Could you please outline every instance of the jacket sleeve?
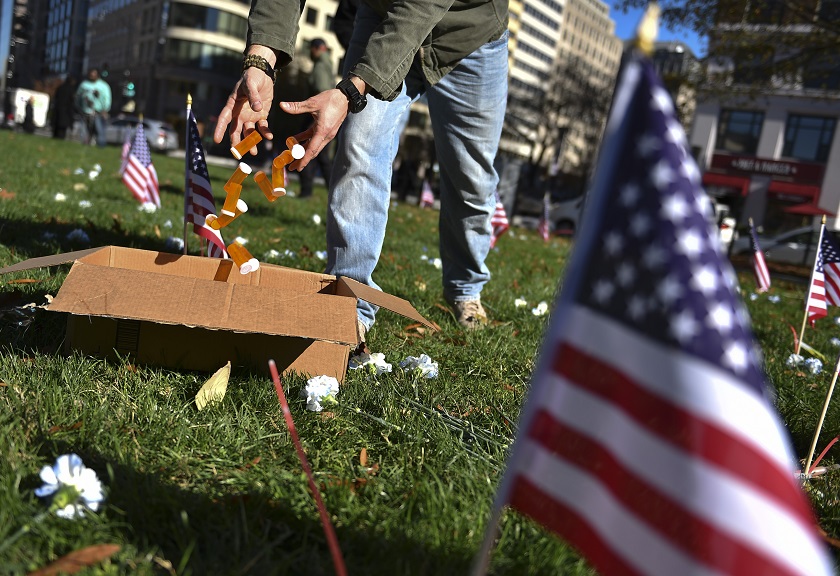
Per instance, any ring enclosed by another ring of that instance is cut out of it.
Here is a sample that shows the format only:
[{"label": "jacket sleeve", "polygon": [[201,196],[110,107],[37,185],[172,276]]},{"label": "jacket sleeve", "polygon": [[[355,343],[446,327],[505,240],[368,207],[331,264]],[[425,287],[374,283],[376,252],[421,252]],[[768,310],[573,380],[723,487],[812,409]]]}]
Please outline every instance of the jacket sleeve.
[{"label": "jacket sleeve", "polygon": [[298,24],[305,0],[253,0],[248,18],[249,26],[247,40],[247,46],[254,44],[266,46],[274,49],[278,57],[276,67],[283,67],[292,61],[295,51],[295,42],[299,28]]},{"label": "jacket sleeve", "polygon": [[455,0],[395,0],[390,6],[386,15],[379,27],[369,39],[365,52],[351,72],[365,81],[371,89],[372,95],[383,100],[391,101],[398,95],[400,87],[410,68],[414,57],[437,24],[444,16]]}]

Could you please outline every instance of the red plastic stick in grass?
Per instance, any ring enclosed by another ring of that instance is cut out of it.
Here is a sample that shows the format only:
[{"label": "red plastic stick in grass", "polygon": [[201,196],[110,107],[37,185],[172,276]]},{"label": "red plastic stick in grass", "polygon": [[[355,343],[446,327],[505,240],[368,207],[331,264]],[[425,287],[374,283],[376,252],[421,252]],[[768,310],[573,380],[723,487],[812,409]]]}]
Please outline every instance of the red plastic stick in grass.
[{"label": "red plastic stick in grass", "polygon": [[808,475],[812,475],[817,466],[824,457],[831,447],[840,440],[840,436],[838,436],[828,443],[828,444],[823,450],[807,472]]},{"label": "red plastic stick in grass", "polygon": [[277,369],[274,361],[269,359],[269,368],[285,420],[298,456],[309,483],[310,488],[317,505],[327,541],[337,574],[343,576],[347,575],[346,569],[335,532],[327,511],[313,477],[311,469],[299,440]]}]

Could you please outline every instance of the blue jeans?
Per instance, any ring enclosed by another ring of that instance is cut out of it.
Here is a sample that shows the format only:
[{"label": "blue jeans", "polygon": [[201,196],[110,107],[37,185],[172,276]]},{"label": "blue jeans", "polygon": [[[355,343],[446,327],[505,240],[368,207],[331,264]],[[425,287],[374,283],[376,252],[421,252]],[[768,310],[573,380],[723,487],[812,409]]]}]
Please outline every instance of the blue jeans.
[{"label": "blue jeans", "polygon": [[[392,167],[397,151],[403,119],[410,105],[425,92],[427,96],[440,172],[440,248],[444,297],[452,303],[477,298],[491,275],[484,261],[490,249],[491,226],[498,176],[493,165],[501,133],[507,98],[508,36],[506,31],[499,39],[485,44],[470,55],[433,87],[426,81],[416,59],[396,99],[389,103],[369,96],[367,106],[361,113],[349,115],[340,129],[330,188],[327,221],[328,273],[349,277],[378,289],[372,277],[383,246],[390,202]],[[380,17],[363,2],[356,16],[353,35],[345,57],[345,70],[351,69],[361,56],[368,39],[380,21]],[[358,307],[358,316],[368,328],[372,325],[377,307],[360,300]]]},{"label": "blue jeans", "polygon": [[100,147],[106,146],[106,120],[103,114],[99,113],[94,113],[89,115],[84,115],[86,132],[85,137],[85,144],[91,144],[95,141],[96,145]]}]

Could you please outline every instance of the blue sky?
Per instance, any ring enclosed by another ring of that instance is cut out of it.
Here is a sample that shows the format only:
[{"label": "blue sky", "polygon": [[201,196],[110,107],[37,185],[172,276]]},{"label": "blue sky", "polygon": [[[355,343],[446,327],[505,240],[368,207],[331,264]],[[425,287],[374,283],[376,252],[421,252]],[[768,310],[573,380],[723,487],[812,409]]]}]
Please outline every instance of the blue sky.
[{"label": "blue sky", "polygon": [[[635,34],[635,30],[643,13],[643,9],[632,10],[625,14],[620,10],[616,9],[611,4],[610,16],[616,23],[616,36],[622,40],[632,38]],[[658,40],[663,41],[678,40],[683,42],[690,47],[697,57],[705,56],[705,43],[700,40],[692,31],[685,29],[668,30],[661,26],[660,27]]]}]

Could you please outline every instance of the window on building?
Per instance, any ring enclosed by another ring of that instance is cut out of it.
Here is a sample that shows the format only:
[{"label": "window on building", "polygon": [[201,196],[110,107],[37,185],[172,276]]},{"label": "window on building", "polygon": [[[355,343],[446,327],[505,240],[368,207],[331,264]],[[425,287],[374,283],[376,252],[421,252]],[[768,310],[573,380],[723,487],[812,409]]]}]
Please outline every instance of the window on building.
[{"label": "window on building", "polygon": [[840,63],[834,55],[826,55],[812,57],[803,69],[803,87],[807,89],[828,90],[840,90]]},{"label": "window on building", "polygon": [[784,143],[783,156],[804,161],[823,162],[827,161],[835,131],[836,118],[796,115],[790,115],[786,126]]},{"label": "window on building", "polygon": [[316,9],[309,7],[306,11],[305,20],[307,24],[314,25],[317,23],[318,16],[318,12]]},{"label": "window on building", "polygon": [[723,109],[720,114],[715,149],[732,153],[753,155],[756,153],[765,113],[758,111]]}]

